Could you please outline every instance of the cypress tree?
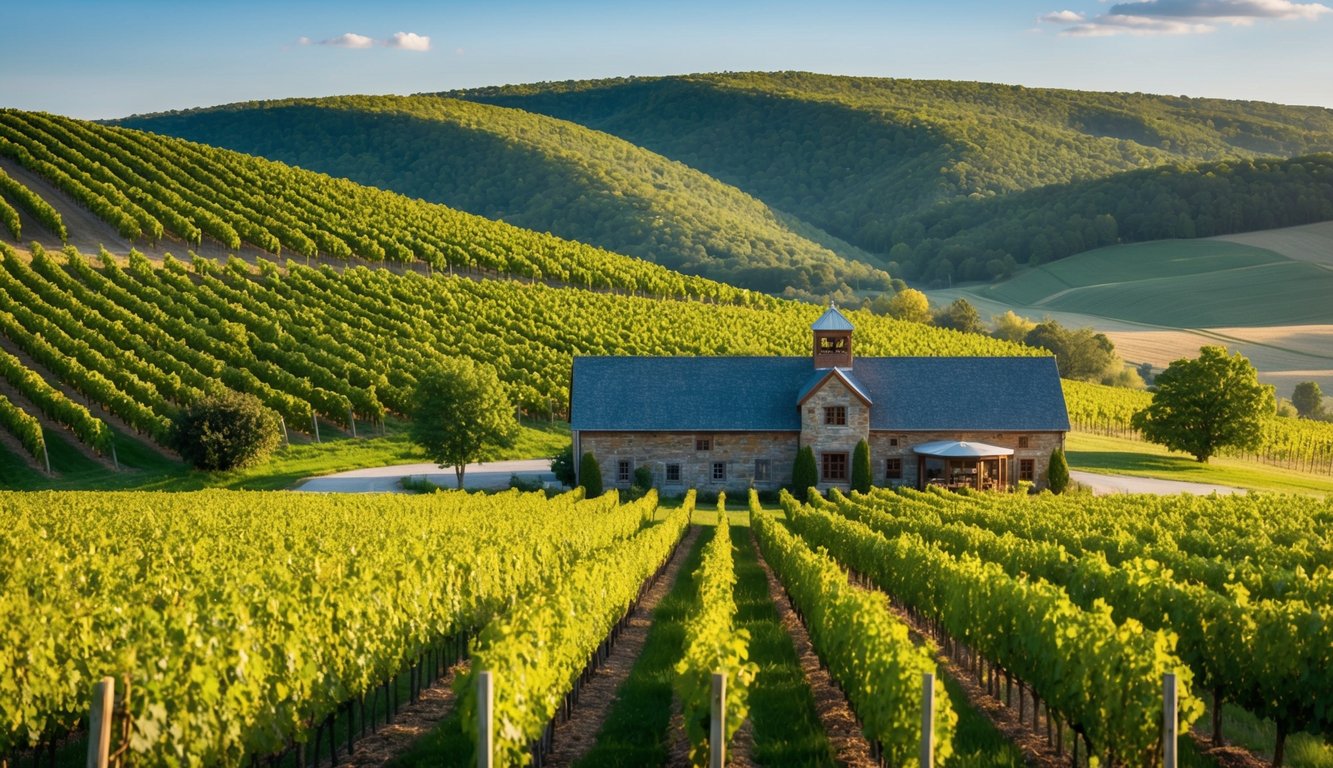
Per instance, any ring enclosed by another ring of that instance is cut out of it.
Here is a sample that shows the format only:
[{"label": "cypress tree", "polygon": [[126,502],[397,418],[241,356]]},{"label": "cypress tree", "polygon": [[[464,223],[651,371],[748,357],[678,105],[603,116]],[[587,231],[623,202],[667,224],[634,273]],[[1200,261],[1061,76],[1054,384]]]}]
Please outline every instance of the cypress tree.
[{"label": "cypress tree", "polygon": [[580,479],[580,485],[585,489],[585,498],[594,498],[603,494],[603,483],[599,465],[591,452],[585,452],[581,458],[579,475]]},{"label": "cypress tree", "polygon": [[1048,486],[1052,492],[1058,494],[1063,492],[1069,485],[1071,479],[1067,462],[1062,449],[1058,448],[1052,450],[1048,472]]},{"label": "cypress tree", "polygon": [[853,452],[851,474],[851,490],[863,493],[868,493],[872,484],[872,474],[868,443],[863,438],[856,446]]},{"label": "cypress tree", "polygon": [[798,452],[793,469],[792,480],[792,491],[794,496],[802,501],[808,500],[808,489],[818,484],[818,472],[813,450],[810,446],[804,446]]}]

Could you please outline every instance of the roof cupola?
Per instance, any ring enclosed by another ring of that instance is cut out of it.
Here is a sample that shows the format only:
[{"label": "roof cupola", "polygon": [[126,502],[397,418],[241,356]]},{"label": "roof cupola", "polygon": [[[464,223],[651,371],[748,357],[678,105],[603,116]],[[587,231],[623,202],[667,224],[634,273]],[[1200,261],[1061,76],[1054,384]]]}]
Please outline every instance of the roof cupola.
[{"label": "roof cupola", "polygon": [[852,368],[852,332],[854,328],[850,322],[838,309],[832,301],[829,307],[811,326],[813,334],[813,356],[815,369]]}]

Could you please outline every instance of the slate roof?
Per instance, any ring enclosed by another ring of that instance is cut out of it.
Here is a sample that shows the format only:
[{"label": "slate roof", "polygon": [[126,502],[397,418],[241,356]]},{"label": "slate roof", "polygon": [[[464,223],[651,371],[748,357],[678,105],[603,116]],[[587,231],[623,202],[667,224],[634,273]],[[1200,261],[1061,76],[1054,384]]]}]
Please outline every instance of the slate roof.
[{"label": "slate roof", "polygon": [[850,321],[837,309],[836,305],[831,305],[811,326],[812,330],[819,331],[852,331],[854,328]]},{"label": "slate roof", "polygon": [[856,378],[851,369],[843,368],[833,368],[831,369],[818,369],[808,378],[798,393],[795,401],[798,405],[804,401],[808,395],[818,388],[831,376],[838,376],[852,390],[865,400],[867,404],[873,405],[873,399]]},{"label": "slate roof", "polygon": [[[797,399],[814,372],[811,357],[575,357],[571,387],[571,428],[584,431],[800,431]],[[908,431],[1069,431],[1069,421],[1054,357],[865,357],[856,359],[850,374],[872,402],[870,429]]]}]

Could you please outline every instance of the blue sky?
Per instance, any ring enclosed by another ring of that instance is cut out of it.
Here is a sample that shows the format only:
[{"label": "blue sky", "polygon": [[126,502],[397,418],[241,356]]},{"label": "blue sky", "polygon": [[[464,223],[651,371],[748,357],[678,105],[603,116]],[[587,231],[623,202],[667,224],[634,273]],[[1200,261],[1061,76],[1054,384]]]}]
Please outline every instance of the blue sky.
[{"label": "blue sky", "polygon": [[971,2],[696,2],[590,2],[275,2],[208,2],[36,0],[8,6],[0,47],[0,105],[94,119],[255,99],[359,93],[408,93],[497,84],[629,75],[784,69],[874,76],[971,80],[1091,90],[1136,91],[1333,106],[1333,0],[1134,0],[1118,3],[1095,0],[979,0]]}]

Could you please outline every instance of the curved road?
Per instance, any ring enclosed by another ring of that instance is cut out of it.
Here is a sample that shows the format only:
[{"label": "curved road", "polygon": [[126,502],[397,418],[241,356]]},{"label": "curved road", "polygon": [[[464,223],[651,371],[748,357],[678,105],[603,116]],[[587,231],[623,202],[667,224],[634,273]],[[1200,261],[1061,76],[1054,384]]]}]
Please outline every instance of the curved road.
[{"label": "curved road", "polygon": [[[399,484],[402,479],[425,480],[448,489],[458,488],[454,468],[442,469],[434,463],[417,463],[353,470],[307,480],[294,489],[298,491],[350,493],[402,492]],[[522,479],[554,483],[558,482],[550,471],[550,459],[532,459],[466,465],[464,487],[471,489],[506,489],[511,478],[516,475]]]},{"label": "curved road", "polygon": [[1221,494],[1247,494],[1247,489],[1209,484],[1130,476],[1101,474],[1075,470],[1071,470],[1070,475],[1073,480],[1092,489],[1094,495],[1104,495],[1134,493],[1165,495],[1173,495],[1183,493],[1198,495]]},{"label": "curved road", "polygon": [[[432,463],[417,463],[353,470],[307,480],[297,487],[297,491],[347,493],[401,492],[399,484],[402,479],[426,480],[445,488],[457,488],[456,477],[452,468],[442,469]],[[1184,493],[1200,495],[1245,493],[1247,489],[1198,483],[1139,477],[1101,474],[1075,470],[1070,472],[1073,480],[1091,488],[1095,495],[1134,493],[1169,495]],[[471,489],[506,489],[512,476],[549,483],[557,482],[549,467],[549,459],[530,459],[467,465],[464,486]]]}]

